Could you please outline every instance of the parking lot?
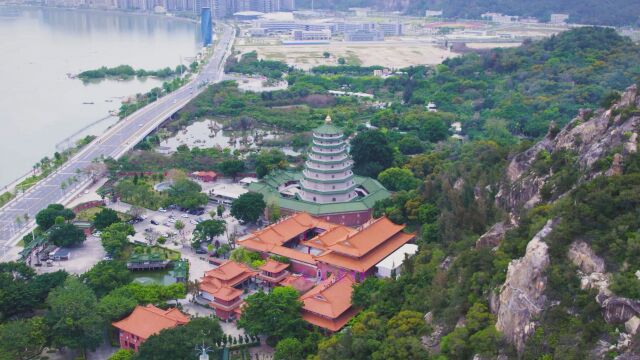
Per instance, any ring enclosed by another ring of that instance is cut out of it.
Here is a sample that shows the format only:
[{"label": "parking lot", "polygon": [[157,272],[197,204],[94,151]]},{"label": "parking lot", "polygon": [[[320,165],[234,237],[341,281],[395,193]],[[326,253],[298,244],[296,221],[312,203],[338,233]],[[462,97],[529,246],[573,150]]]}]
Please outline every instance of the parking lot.
[{"label": "parking lot", "polygon": [[70,273],[75,274],[81,274],[89,270],[94,265],[105,257],[106,253],[102,246],[100,238],[90,235],[86,239],[80,246],[70,248],[70,258],[67,260],[53,261],[49,264],[53,266],[48,266],[46,262],[42,262],[42,266],[35,268],[38,273],[44,273],[53,272],[59,270],[65,270]]}]

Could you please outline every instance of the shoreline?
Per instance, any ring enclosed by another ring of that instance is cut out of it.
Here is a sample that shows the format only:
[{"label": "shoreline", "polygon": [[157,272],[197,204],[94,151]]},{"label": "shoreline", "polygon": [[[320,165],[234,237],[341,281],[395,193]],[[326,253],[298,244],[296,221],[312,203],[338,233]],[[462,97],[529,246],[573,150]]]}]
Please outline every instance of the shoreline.
[{"label": "shoreline", "polygon": [[[168,16],[165,14],[157,14],[145,12],[133,12],[114,9],[98,9],[50,6],[22,4],[0,4],[0,8],[36,9],[51,9],[63,11],[71,11],[91,13],[101,13],[149,17],[173,21],[178,21],[191,23],[195,24],[200,23],[196,20],[180,16]],[[18,196],[17,186],[26,179],[39,173],[34,173],[33,167],[34,163],[29,165],[33,168],[25,172],[4,184],[0,184],[0,194],[7,192],[12,194],[14,198]],[[118,123],[121,119],[118,118],[115,123],[107,127],[104,131],[93,134],[98,136],[108,131],[114,125]],[[54,147],[53,152],[45,154],[41,156],[50,156],[57,151]],[[100,78],[98,82],[105,80],[109,80],[109,78]],[[131,95],[122,95],[123,99]],[[69,133],[67,137],[74,134]],[[84,81],[81,78],[76,80]],[[156,79],[163,80],[161,78]]]},{"label": "shoreline", "polygon": [[177,20],[197,24],[201,23],[198,20],[187,17],[181,16],[178,14],[173,14],[173,16],[167,16],[168,13],[162,14],[140,11],[129,11],[117,9],[97,9],[91,8],[69,7],[50,6],[42,5],[18,4],[0,4],[0,8],[14,8],[37,9],[51,9],[67,11],[89,12],[94,13],[108,13],[137,16],[145,16],[163,19]]}]

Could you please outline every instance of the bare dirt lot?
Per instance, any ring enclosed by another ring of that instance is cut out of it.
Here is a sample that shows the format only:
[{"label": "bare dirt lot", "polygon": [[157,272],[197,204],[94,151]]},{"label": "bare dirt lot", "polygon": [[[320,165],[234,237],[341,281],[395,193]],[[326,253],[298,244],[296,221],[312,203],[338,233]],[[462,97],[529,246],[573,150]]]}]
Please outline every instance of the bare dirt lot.
[{"label": "bare dirt lot", "polygon": [[[417,42],[397,40],[391,40],[382,42],[333,42],[329,44],[311,45],[283,45],[266,41],[262,44],[256,43],[246,43],[240,42],[234,47],[243,53],[257,51],[260,58],[283,61],[290,65],[306,70],[319,65],[337,65],[337,58],[344,58],[348,64],[368,66],[377,65],[393,68],[399,68],[423,64],[428,65],[440,63],[448,57],[457,56],[457,54],[432,44],[424,42]],[[323,57],[323,52],[328,52],[332,55],[328,58]]]}]

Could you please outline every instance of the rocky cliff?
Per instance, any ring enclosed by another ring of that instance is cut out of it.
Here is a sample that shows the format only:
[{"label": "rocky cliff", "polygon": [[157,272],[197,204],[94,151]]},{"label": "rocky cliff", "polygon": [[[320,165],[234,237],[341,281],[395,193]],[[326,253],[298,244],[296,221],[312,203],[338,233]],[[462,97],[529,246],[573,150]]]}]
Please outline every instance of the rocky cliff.
[{"label": "rocky cliff", "polygon": [[[572,152],[575,166],[578,170],[578,176],[573,186],[597,176],[621,175],[625,158],[637,151],[638,131],[640,127],[640,98],[636,86],[631,86],[621,95],[619,100],[608,109],[584,110],[562,130],[551,129],[547,136],[528,150],[513,157],[506,170],[506,179],[495,200],[511,214],[511,221],[496,224],[476,242],[476,247],[497,246],[512,223],[517,223],[517,217],[521,209],[534,207],[541,199],[541,190],[554,176],[553,172],[540,174],[535,168],[539,153],[545,151],[551,154],[564,149]],[[549,220],[527,245],[526,252],[522,258],[514,260],[509,264],[506,280],[499,290],[499,294],[489,299],[493,310],[497,315],[496,327],[519,352],[523,351],[525,342],[536,326],[535,317],[545,310],[546,269],[549,265],[548,247],[544,240],[554,227],[555,221]],[[621,333],[617,345],[603,344],[602,350],[614,348],[622,350],[629,345],[631,336],[640,330],[640,302],[615,296],[609,289],[610,277],[605,268],[605,262],[595,254],[586,242],[577,239],[571,245],[567,254],[568,259],[579,268],[578,275],[583,289],[595,289],[598,294],[596,299],[602,308],[604,318],[608,323],[623,324],[628,333]],[[564,195],[569,190],[555,194],[551,201]]]},{"label": "rocky cliff", "polygon": [[[552,154],[557,151],[566,149],[576,153],[576,166],[580,168],[581,176],[578,183],[600,174],[613,175],[620,172],[621,164],[627,154],[637,152],[638,127],[640,123],[640,98],[637,87],[633,85],[624,92],[619,101],[608,109],[588,110],[583,110],[566,126],[559,132],[552,128],[545,138],[526,151],[517,155],[510,161],[506,173],[506,182],[501,188],[497,196],[497,202],[509,211],[516,211],[521,208],[530,208],[540,201],[540,191],[552,174],[540,175],[531,169],[540,151],[546,151]],[[613,161],[610,168],[603,170],[595,167],[596,162],[609,154],[613,155]]]},{"label": "rocky cliff", "polygon": [[497,313],[496,327],[510,343],[514,344],[518,351],[522,351],[527,338],[535,329],[534,317],[538,315],[545,307],[546,300],[544,293],[546,286],[546,280],[545,271],[549,264],[548,246],[544,241],[545,237],[552,231],[555,221],[549,220],[527,245],[526,252],[522,258],[514,260],[509,264],[506,279],[500,290],[498,308],[494,309]]}]

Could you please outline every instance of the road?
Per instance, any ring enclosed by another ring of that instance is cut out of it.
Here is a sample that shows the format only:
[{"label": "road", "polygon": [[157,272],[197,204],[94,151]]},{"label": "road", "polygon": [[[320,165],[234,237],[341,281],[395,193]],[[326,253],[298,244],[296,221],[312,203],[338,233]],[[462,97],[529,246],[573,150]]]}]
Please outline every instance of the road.
[{"label": "road", "polygon": [[[83,172],[95,159],[111,157],[118,159],[173,114],[184,106],[206,88],[205,84],[221,81],[224,68],[224,62],[229,52],[236,32],[230,25],[220,24],[223,28],[210,58],[199,73],[188,84],[148,105],[123,119],[89,144],[57,170],[0,209],[0,258],[13,246],[18,242],[21,237],[35,226],[34,220],[36,213],[51,203],[64,203],[91,183],[91,179]],[[75,177],[80,179],[70,187],[62,190],[60,185]],[[28,215],[26,223],[24,214]]]}]

